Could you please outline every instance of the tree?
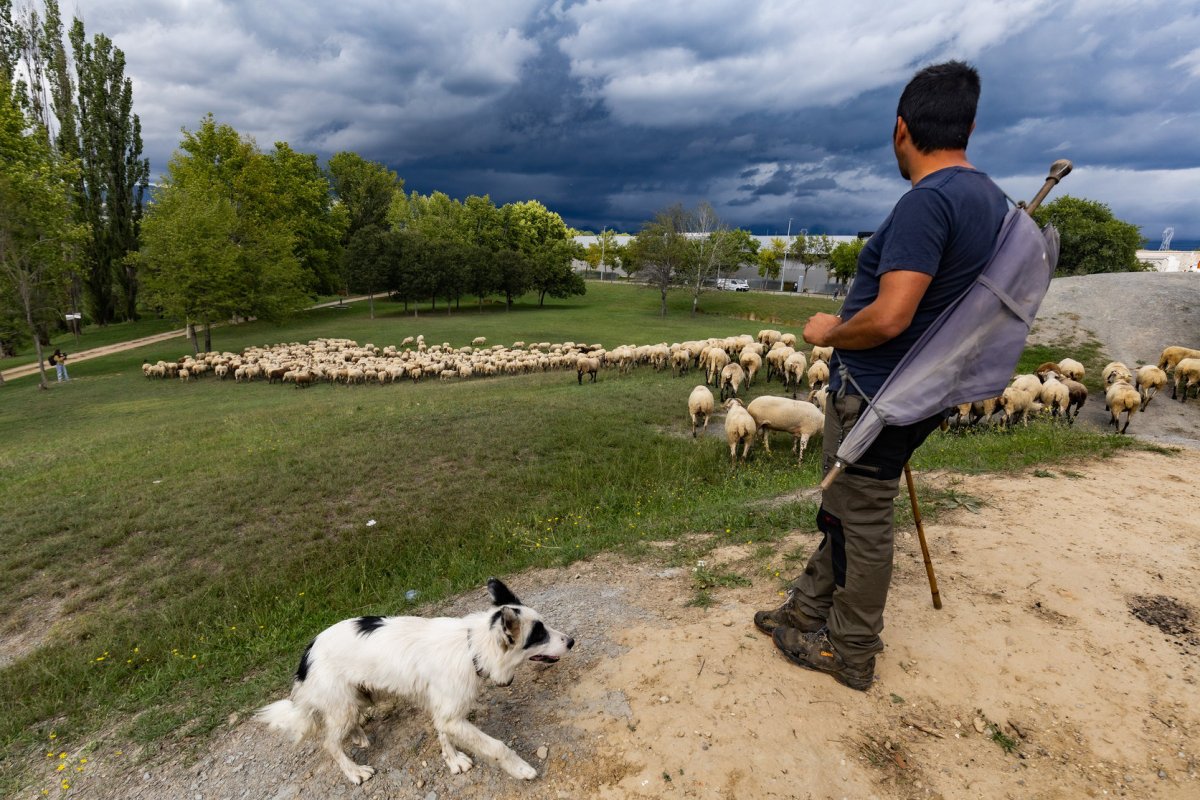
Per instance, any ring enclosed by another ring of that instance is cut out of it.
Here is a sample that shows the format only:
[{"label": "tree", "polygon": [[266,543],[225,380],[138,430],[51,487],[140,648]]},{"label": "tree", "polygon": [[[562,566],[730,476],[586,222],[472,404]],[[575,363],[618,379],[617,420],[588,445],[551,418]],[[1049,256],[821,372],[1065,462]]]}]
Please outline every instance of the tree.
[{"label": "tree", "polygon": [[205,350],[211,350],[211,323],[239,315],[277,321],[306,305],[305,276],[296,258],[291,222],[281,217],[275,167],[250,139],[244,139],[230,126],[217,123],[210,113],[195,132],[184,131],[183,141],[168,165],[167,176],[143,224],[143,247],[136,260],[146,273],[145,288],[149,299],[169,314],[191,325],[198,321],[205,325]]},{"label": "tree", "polygon": [[39,330],[60,311],[72,259],[87,231],[74,220],[67,188],[76,177],[71,164],[64,163],[50,148],[42,131],[27,132],[27,121],[14,100],[7,73],[0,73],[0,289],[6,298],[12,298],[8,314],[19,312],[34,342],[40,373],[40,385],[45,388],[47,383]]},{"label": "tree", "polygon": [[544,306],[544,300],[547,294],[554,298],[563,299],[571,296],[586,294],[586,285],[582,277],[574,270],[572,263],[575,258],[582,255],[578,246],[572,240],[559,240],[542,246],[531,258],[530,286],[539,296],[539,306]]},{"label": "tree", "polygon": [[832,276],[844,285],[856,275],[858,258],[867,240],[859,238],[849,242],[840,242],[832,248],[829,258]]},{"label": "tree", "polygon": [[1135,256],[1142,240],[1139,227],[1116,218],[1107,205],[1094,201],[1064,195],[1035,210],[1034,216],[1039,225],[1053,224],[1058,230],[1061,243],[1056,275],[1078,275],[1108,272],[1139,271],[1142,267]]},{"label": "tree", "polygon": [[403,190],[403,182],[395,173],[379,163],[367,161],[356,153],[345,151],[336,154],[329,159],[328,166],[335,194],[346,209],[349,217],[346,233],[347,240],[361,228],[372,225],[382,228],[387,225],[389,212],[395,194]]},{"label": "tree", "polygon": [[616,231],[606,228],[597,236],[597,241],[588,245],[583,256],[593,270],[600,271],[602,281],[605,275],[614,265],[620,262],[623,248],[617,243]]},{"label": "tree", "polygon": [[626,247],[626,271],[636,274],[660,292],[661,316],[667,316],[667,291],[688,273],[696,252],[687,239],[688,215],[681,205],[677,204],[656,213],[653,219],[645,223],[635,238]]},{"label": "tree", "polygon": [[788,251],[789,255],[801,262],[804,268],[803,275],[798,288],[802,289],[806,288],[807,276],[811,268],[816,265],[828,261],[834,245],[826,234],[812,235],[801,234],[794,239]]},{"label": "tree", "polygon": [[770,240],[768,247],[758,249],[758,272],[761,277],[774,280],[779,278],[783,259],[788,247],[783,238],[775,237]]},{"label": "tree", "polygon": [[686,282],[692,295],[691,315],[695,315],[698,310],[699,297],[712,277],[719,276],[721,271],[736,271],[744,261],[752,259],[757,250],[758,244],[747,231],[730,229],[723,224],[710,204],[704,201],[690,214],[689,231],[694,235],[688,240],[696,252],[690,261]]},{"label": "tree", "polygon": [[308,289],[318,294],[330,294],[343,287],[341,264],[343,244],[349,224],[349,214],[345,205],[333,202],[329,178],[321,169],[316,155],[296,152],[285,142],[276,142],[274,150],[268,157],[274,171],[274,180],[278,188],[275,200],[279,218],[289,223],[294,240],[294,254],[306,274]]},{"label": "tree", "polygon": [[344,253],[345,270],[348,288],[355,292],[364,292],[368,294],[370,319],[374,319],[374,294],[382,290],[389,282],[392,260],[395,250],[392,240],[393,233],[376,225],[367,225],[356,232],[352,237]]}]

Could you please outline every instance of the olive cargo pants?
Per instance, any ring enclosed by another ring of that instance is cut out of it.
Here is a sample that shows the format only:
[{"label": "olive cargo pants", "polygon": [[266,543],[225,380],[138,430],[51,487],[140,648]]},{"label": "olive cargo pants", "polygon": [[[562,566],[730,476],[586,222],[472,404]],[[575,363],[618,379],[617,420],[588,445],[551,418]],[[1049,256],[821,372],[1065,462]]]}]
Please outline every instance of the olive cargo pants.
[{"label": "olive cargo pants", "polygon": [[[831,642],[847,665],[861,666],[884,648],[880,635],[893,566],[894,522],[893,502],[899,491],[899,477],[912,454],[943,419],[941,414],[908,426],[887,426],[857,464],[846,469],[823,494],[816,521],[823,535],[819,548],[810,558],[802,574],[791,583],[797,608],[810,616],[826,620]],[[867,405],[861,396],[847,394],[841,397],[829,396],[823,436],[824,472],[830,470],[841,442]]]}]

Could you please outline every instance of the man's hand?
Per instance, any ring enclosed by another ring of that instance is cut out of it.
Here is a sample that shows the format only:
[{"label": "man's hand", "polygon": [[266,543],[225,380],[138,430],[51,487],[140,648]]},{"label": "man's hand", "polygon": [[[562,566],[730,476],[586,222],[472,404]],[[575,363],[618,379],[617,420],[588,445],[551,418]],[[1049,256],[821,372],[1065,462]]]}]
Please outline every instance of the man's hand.
[{"label": "man's hand", "polygon": [[808,320],[803,331],[803,338],[807,343],[817,346],[825,346],[829,344],[828,337],[831,330],[842,323],[842,319],[838,316],[825,313],[817,313]]}]

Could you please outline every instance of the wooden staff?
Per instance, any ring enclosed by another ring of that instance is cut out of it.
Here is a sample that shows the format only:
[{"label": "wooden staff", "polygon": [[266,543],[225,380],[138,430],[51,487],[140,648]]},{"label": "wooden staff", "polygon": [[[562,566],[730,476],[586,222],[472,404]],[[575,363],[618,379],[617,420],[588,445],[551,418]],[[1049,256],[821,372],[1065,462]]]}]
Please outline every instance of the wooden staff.
[{"label": "wooden staff", "polygon": [[929,583],[934,608],[939,610],[942,608],[942,604],[921,518],[913,479],[909,463],[904,464],[904,471],[913,514]]}]

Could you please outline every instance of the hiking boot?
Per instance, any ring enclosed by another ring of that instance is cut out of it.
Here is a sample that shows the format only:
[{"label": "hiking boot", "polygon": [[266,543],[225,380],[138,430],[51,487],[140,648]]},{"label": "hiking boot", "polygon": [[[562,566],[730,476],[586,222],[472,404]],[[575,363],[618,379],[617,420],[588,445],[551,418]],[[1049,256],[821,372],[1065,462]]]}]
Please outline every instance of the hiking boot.
[{"label": "hiking boot", "polygon": [[777,609],[759,611],[754,614],[754,623],[757,629],[770,636],[777,627],[786,627],[795,629],[805,633],[814,633],[822,629],[825,624],[825,620],[810,616],[798,609],[795,604],[796,589],[788,589],[787,598]]},{"label": "hiking boot", "polygon": [[827,630],[809,633],[782,626],[775,629],[772,636],[777,647],[788,660],[801,667],[830,674],[843,685],[856,690],[865,691],[871,686],[874,679],[875,660],[873,656],[862,666],[847,665],[830,642]]}]

